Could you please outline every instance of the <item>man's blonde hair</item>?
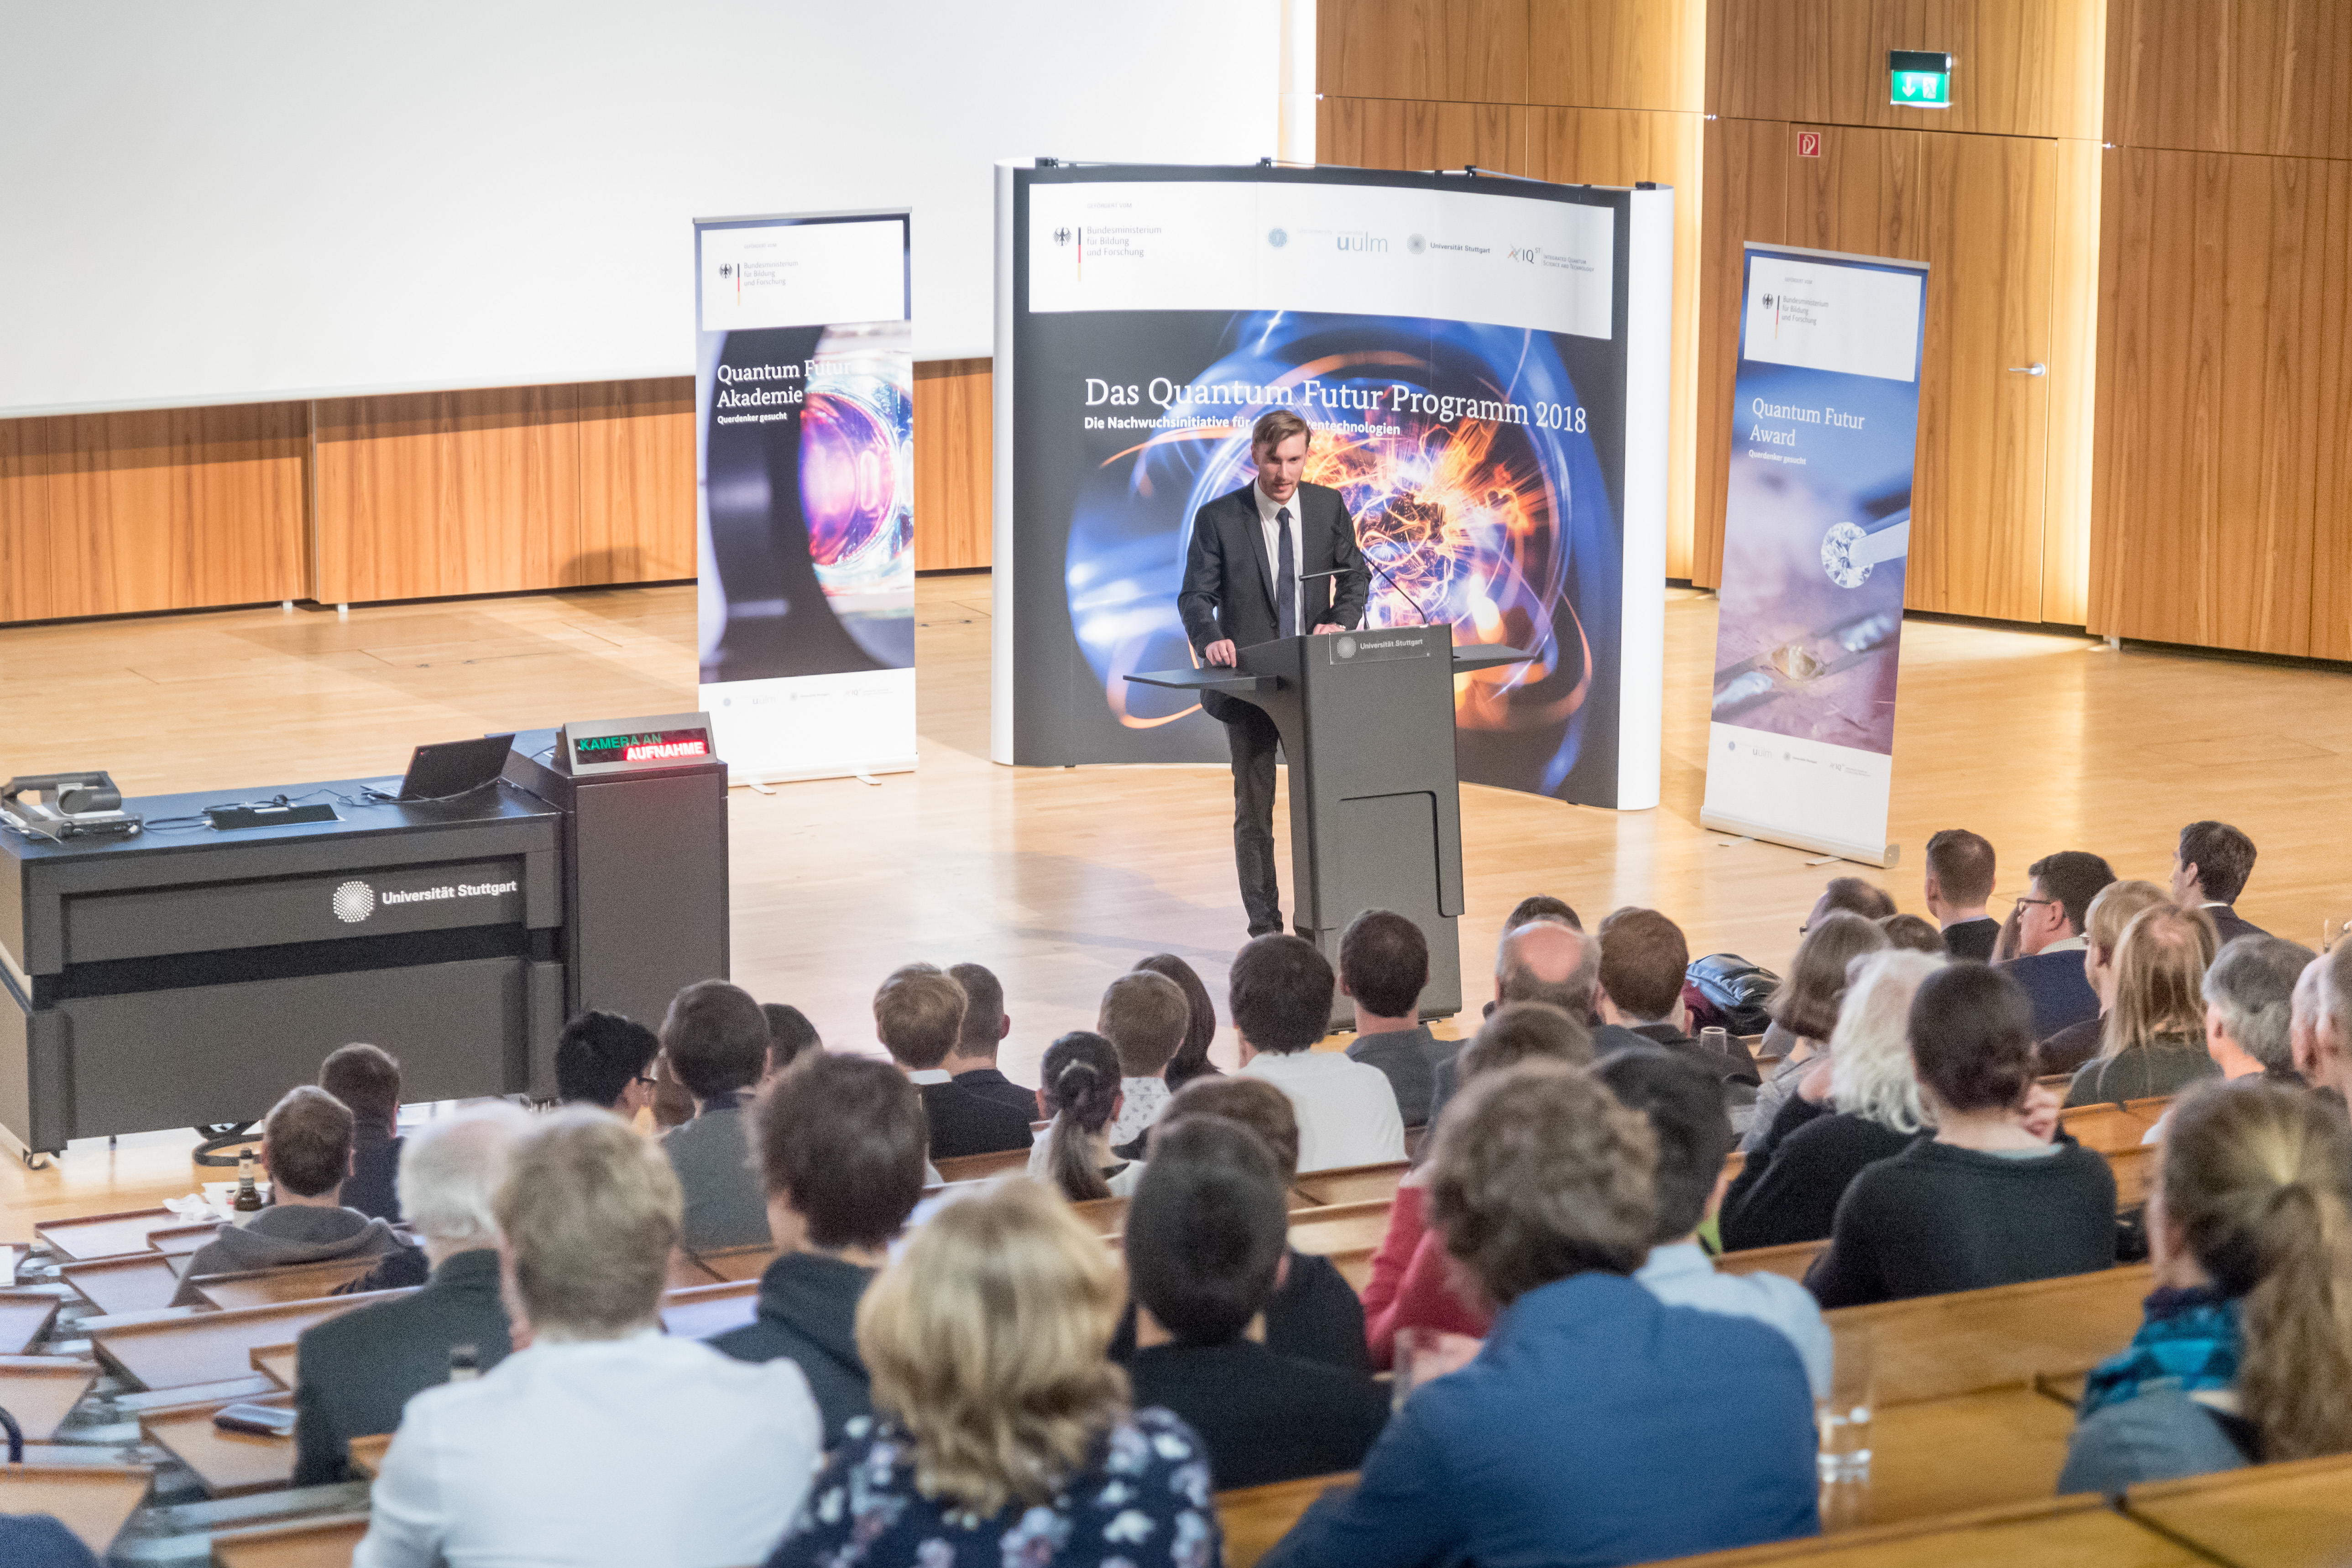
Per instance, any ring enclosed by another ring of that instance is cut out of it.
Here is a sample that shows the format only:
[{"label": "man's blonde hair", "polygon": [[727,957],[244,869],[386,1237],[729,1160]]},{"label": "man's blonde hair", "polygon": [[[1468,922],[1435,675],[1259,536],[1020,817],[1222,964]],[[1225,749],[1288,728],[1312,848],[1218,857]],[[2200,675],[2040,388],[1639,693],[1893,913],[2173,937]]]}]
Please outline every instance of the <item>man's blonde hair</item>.
[{"label": "man's blonde hair", "polygon": [[1016,1176],[945,1207],[921,1226],[866,1293],[856,1318],[858,1350],[870,1373],[873,1401],[914,1439],[918,1486],[925,1497],[951,1499],[965,1510],[987,1518],[1015,1498],[1029,1506],[1048,1502],[1081,1467],[1097,1440],[1129,1412],[1129,1381],[1106,1352],[1127,1294],[1115,1257],[1057,1195],[1035,1183]]},{"label": "man's blonde hair", "polygon": [[1302,416],[1286,408],[1275,408],[1261,416],[1255,423],[1252,432],[1251,447],[1254,458],[1294,437],[1306,436],[1310,450],[1313,440],[1313,428]]},{"label": "man's blonde hair", "polygon": [[655,1321],[672,1252],[681,1237],[683,1202],[680,1187],[662,1150],[603,1109],[583,1105],[554,1112],[515,1145],[507,1180],[495,1203],[496,1219],[510,1250],[515,1289],[534,1330],[544,1337],[577,1340],[615,1339]]}]

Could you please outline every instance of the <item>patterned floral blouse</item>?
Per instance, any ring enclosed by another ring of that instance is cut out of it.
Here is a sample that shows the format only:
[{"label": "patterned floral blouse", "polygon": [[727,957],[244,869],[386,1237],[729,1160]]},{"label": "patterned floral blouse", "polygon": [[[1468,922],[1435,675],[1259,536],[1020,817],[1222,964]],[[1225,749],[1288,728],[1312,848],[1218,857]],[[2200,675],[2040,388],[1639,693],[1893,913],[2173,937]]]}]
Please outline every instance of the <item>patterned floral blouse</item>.
[{"label": "patterned floral blouse", "polygon": [[845,1440],[824,1467],[768,1568],[1217,1568],[1223,1562],[1222,1534],[1212,1502],[1206,1452],[1188,1426],[1166,1410],[1150,1408],[1111,1430],[1086,1469],[1069,1479],[1050,1506],[1011,1502],[994,1516],[982,1519],[917,1492],[913,1441],[886,1422],[862,1417],[848,1423]]}]

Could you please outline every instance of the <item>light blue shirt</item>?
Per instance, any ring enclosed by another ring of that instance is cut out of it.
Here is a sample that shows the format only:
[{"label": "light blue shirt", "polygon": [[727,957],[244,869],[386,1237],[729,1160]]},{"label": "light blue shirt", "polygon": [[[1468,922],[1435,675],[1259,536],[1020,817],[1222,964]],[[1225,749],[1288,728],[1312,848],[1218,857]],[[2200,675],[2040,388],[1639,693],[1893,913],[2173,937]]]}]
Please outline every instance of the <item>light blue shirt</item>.
[{"label": "light blue shirt", "polygon": [[1739,1276],[1718,1272],[1702,1247],[1694,1241],[1654,1247],[1633,1278],[1664,1303],[1757,1320],[1779,1331],[1792,1342],[1801,1360],[1815,1400],[1827,1396],[1831,1386],[1833,1341],[1817,1303],[1801,1284],[1780,1275],[1761,1271]]}]

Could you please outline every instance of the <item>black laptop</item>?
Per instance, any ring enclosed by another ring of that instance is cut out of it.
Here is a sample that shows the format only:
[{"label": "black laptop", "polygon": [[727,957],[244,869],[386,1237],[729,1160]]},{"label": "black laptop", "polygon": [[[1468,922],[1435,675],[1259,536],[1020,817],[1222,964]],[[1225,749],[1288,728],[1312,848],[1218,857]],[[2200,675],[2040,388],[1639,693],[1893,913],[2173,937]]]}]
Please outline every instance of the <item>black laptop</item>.
[{"label": "black laptop", "polygon": [[499,778],[512,746],[513,734],[507,733],[464,741],[417,746],[414,751],[397,798],[404,801],[438,800],[458,797],[492,785]]}]

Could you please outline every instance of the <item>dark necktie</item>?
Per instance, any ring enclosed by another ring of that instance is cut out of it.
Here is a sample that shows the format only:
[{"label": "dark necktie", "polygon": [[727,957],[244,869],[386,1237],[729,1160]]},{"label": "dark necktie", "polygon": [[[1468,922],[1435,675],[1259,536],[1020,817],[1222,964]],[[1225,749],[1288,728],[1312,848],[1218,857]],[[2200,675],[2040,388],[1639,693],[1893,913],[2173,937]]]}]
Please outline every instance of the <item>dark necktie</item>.
[{"label": "dark necktie", "polygon": [[1286,505],[1277,510],[1278,547],[1275,584],[1277,616],[1277,636],[1285,638],[1297,635],[1297,577],[1290,510]]}]

